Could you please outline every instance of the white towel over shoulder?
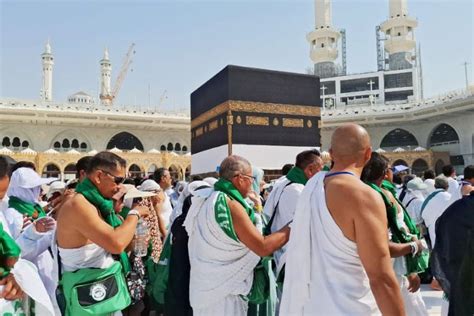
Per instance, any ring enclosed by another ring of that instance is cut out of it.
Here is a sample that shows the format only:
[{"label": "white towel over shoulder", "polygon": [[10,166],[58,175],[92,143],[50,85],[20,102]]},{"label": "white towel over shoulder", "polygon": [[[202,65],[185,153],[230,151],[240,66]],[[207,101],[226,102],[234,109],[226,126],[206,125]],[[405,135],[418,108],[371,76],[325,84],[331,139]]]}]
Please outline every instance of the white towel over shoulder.
[{"label": "white towel over shoulder", "polygon": [[[370,288],[368,278],[360,260],[355,243],[347,239],[331,216],[326,204],[324,186],[324,179],[326,172],[320,172],[308,181],[299,199],[292,227],[287,253],[286,269],[282,299],[280,310],[280,315],[376,315],[380,314]],[[349,208],[346,212],[352,212]]]},{"label": "white towel over shoulder", "polygon": [[189,235],[189,240],[188,244],[191,269],[190,274],[190,302],[193,309],[198,314],[205,314],[204,310],[214,315],[218,311],[225,311],[228,315],[246,314],[246,304],[239,295],[247,295],[251,288],[253,280],[253,271],[260,258],[242,243],[227,236],[216,221],[214,207],[219,192],[213,192],[208,199],[197,196],[193,197],[192,204],[184,225]]}]

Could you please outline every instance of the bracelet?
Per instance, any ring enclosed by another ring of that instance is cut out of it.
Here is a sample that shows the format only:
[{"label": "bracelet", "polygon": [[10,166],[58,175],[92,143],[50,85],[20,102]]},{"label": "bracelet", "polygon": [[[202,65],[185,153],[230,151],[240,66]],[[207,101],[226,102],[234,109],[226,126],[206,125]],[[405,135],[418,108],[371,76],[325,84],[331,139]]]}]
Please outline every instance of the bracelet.
[{"label": "bracelet", "polygon": [[133,209],[128,212],[127,217],[130,215],[135,215],[136,217],[137,215],[138,221],[141,217],[138,211],[134,209]]},{"label": "bracelet", "polygon": [[260,204],[255,205],[254,207],[257,212],[261,212],[263,210],[263,206]]}]

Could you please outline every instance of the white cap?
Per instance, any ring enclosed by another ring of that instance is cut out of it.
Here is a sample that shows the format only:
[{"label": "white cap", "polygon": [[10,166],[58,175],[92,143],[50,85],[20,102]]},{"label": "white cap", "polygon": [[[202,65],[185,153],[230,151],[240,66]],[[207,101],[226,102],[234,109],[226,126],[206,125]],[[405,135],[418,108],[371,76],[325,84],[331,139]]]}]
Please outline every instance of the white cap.
[{"label": "white cap", "polygon": [[150,192],[146,192],[138,190],[134,185],[130,184],[124,184],[127,190],[127,192],[124,197],[124,200],[136,198],[142,198],[146,197],[155,196],[156,194],[157,193]]},{"label": "white cap", "polygon": [[421,178],[417,177],[408,182],[407,184],[407,188],[413,190],[424,190],[428,187],[427,184],[425,184]]},{"label": "white cap", "polygon": [[160,185],[155,181],[150,179],[149,179],[147,180],[146,180],[139,186],[138,187],[139,190],[144,191],[160,191],[161,189]]},{"label": "white cap", "polygon": [[61,181],[55,181],[50,184],[49,189],[46,195],[48,200],[51,198],[54,193],[58,192],[63,193],[66,187],[65,183]]},{"label": "white cap", "polygon": [[38,187],[44,184],[48,184],[58,180],[57,178],[43,178],[38,175],[32,168],[23,167],[14,171],[12,175],[10,180],[10,184],[14,184],[15,186],[28,189]]}]

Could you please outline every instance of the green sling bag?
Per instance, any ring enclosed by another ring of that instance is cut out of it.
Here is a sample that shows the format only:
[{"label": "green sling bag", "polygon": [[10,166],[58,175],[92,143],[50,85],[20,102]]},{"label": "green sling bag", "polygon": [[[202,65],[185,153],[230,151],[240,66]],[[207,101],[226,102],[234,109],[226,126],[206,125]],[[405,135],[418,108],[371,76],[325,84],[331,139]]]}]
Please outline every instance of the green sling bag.
[{"label": "green sling bag", "polygon": [[65,315],[69,316],[104,315],[123,310],[130,305],[131,300],[125,278],[122,272],[122,265],[117,261],[109,267],[105,269],[95,268],[85,268],[77,270],[73,272],[63,272],[59,283],[64,295],[66,306],[66,311]]}]

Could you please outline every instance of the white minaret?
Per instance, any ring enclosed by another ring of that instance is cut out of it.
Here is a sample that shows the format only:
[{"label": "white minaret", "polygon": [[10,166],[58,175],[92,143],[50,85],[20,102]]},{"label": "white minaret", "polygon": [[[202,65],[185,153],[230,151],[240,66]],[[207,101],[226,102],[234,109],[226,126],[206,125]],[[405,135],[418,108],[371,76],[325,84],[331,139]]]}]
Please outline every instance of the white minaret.
[{"label": "white minaret", "polygon": [[43,78],[42,79],[42,88],[40,94],[41,100],[46,101],[52,101],[52,83],[53,67],[54,63],[53,58],[54,60],[51,50],[51,46],[48,38],[45,48],[45,52],[41,55],[42,61]]},{"label": "white minaret", "polygon": [[310,44],[310,57],[315,65],[315,74],[323,78],[336,76],[338,72],[335,62],[338,56],[338,48],[337,50],[338,40],[341,36],[340,32],[332,27],[332,19],[331,0],[315,0],[315,20],[316,28],[306,36]]},{"label": "white minaret", "polygon": [[386,37],[384,47],[389,56],[389,66],[390,70],[405,69],[414,67],[412,58],[416,45],[414,30],[417,26],[417,20],[408,16],[407,0],[389,0],[389,18],[380,25],[381,31],[385,33]]},{"label": "white minaret", "polygon": [[102,105],[110,105],[112,100],[111,91],[111,73],[112,69],[107,48],[105,48],[104,53],[103,59],[101,61],[100,59],[101,73],[100,98]]}]

